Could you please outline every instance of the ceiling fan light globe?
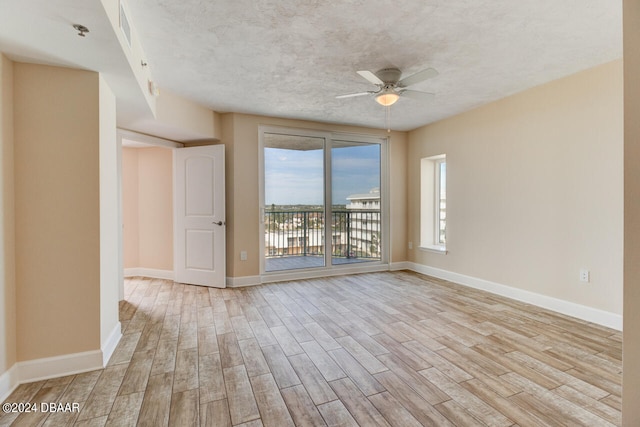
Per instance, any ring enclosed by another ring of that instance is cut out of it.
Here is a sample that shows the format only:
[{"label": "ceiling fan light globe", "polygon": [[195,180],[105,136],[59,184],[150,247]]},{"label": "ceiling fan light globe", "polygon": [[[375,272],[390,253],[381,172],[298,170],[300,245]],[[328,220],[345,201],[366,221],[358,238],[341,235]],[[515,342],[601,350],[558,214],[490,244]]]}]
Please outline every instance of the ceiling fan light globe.
[{"label": "ceiling fan light globe", "polygon": [[388,92],[377,95],[375,98],[378,103],[383,106],[390,106],[394,104],[399,99],[399,95],[395,93],[391,92]]}]

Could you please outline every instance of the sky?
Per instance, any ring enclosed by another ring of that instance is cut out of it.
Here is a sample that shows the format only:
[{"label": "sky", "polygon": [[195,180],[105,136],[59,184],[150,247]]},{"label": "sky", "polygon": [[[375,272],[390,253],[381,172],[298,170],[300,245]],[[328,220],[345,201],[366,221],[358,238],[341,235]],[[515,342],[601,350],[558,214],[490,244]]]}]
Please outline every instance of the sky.
[{"label": "sky", "polygon": [[[324,192],[323,175],[324,171],[323,150],[310,150],[306,151],[271,148],[265,148],[264,156],[265,162],[265,205],[293,205],[297,204],[320,205],[324,204]],[[348,204],[346,197],[353,194],[368,193],[372,188],[380,187],[380,146],[376,144],[363,144],[353,147],[347,147],[335,148],[338,143],[334,141],[334,147],[332,151],[332,182],[333,204]]]}]

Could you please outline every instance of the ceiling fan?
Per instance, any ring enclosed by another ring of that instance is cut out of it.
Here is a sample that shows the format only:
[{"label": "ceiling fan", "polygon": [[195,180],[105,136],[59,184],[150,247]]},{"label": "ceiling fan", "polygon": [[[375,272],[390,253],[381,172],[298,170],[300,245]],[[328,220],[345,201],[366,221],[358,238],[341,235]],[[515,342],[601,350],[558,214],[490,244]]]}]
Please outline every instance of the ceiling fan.
[{"label": "ceiling fan", "polygon": [[433,98],[435,94],[425,92],[407,89],[408,87],[438,75],[438,72],[432,68],[428,68],[405,78],[401,79],[402,73],[398,68],[386,68],[374,73],[370,71],[357,71],[358,74],[378,87],[376,91],[371,91],[340,95],[335,97],[339,99],[369,95],[373,95],[378,103],[387,107],[393,104],[402,96],[420,100],[428,100]]}]

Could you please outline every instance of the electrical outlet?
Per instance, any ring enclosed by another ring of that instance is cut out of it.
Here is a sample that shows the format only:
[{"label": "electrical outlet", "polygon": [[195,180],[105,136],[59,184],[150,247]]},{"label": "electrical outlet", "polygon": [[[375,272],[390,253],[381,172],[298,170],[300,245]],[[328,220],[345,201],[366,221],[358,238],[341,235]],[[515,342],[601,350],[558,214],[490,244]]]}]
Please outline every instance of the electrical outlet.
[{"label": "electrical outlet", "polygon": [[589,270],[583,269],[581,269],[579,275],[580,281],[583,282],[590,282],[590,274]]},{"label": "electrical outlet", "polygon": [[408,249],[413,249],[413,242],[409,241],[408,244]]},{"label": "electrical outlet", "polygon": [[246,261],[247,259],[247,251],[244,251],[244,250],[240,252],[240,260],[242,261]]}]

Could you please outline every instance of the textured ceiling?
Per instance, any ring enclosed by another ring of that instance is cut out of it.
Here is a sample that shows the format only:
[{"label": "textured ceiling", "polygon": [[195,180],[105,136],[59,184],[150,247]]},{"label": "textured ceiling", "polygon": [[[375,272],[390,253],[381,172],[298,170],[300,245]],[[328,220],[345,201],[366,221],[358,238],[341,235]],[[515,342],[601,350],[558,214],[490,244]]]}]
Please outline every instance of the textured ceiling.
[{"label": "textured ceiling", "polygon": [[130,15],[139,34],[154,76],[160,87],[197,101],[217,111],[241,112],[384,128],[385,110],[369,96],[337,100],[335,95],[371,90],[376,88],[357,74],[357,70],[377,70],[391,66],[400,67],[405,77],[428,67],[436,68],[440,74],[411,88],[436,93],[434,100],[424,101],[402,98],[391,109],[391,128],[399,130],[409,130],[566,75],[622,57],[622,2],[609,0],[408,0],[395,2],[375,0],[293,0],[280,2],[263,0],[136,0],[129,2]]},{"label": "textured ceiling", "polygon": [[[377,89],[356,73],[359,69],[375,71],[392,66],[400,68],[406,76],[432,66],[441,74],[410,88],[436,94],[429,102],[403,98],[391,107],[391,128],[404,131],[448,117],[534,86],[622,57],[622,2],[618,0],[402,0],[396,2],[376,0],[269,0],[128,0],[126,4],[158,86],[221,112],[241,112],[381,128],[385,127],[385,109],[368,96],[335,100],[336,95]],[[118,122],[134,117],[142,99],[134,99],[131,94],[139,93],[99,0],[0,0],[0,50],[16,60],[82,68],[104,73],[118,97]],[[71,24],[83,23],[92,30],[86,38],[78,38]]]}]

